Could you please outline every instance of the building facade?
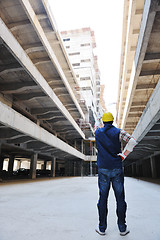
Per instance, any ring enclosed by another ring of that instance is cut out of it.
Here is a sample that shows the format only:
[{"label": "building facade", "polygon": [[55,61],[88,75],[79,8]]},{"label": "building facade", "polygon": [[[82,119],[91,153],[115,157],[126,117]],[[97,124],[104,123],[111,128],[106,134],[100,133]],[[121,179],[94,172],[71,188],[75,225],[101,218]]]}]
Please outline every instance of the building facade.
[{"label": "building facade", "polygon": [[79,29],[61,32],[64,44],[70,60],[75,72],[79,84],[79,88],[78,90],[81,96],[81,98],[85,100],[89,110],[88,120],[93,127],[97,114],[100,109],[100,74],[98,66],[97,58],[94,54],[94,49],[96,46],[94,31],[89,28],[83,28]]}]

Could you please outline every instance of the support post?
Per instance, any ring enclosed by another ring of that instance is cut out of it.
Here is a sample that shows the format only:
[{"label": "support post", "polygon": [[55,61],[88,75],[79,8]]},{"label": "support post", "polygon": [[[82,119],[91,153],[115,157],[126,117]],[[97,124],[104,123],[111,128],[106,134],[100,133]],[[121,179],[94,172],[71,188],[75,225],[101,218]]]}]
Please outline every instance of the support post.
[{"label": "support post", "polygon": [[134,177],[136,174],[136,166],[134,162],[132,165],[132,176]]},{"label": "support post", "polygon": [[74,144],[74,148],[77,149],[77,143],[75,139]]},{"label": "support post", "polygon": [[14,155],[10,155],[9,158],[9,163],[8,168],[9,176],[12,176],[13,174],[14,160],[15,156]]},{"label": "support post", "polygon": [[150,160],[151,168],[152,178],[157,178],[157,174],[156,167],[155,157],[153,155],[151,158],[150,156]]},{"label": "support post", "polygon": [[46,170],[47,161],[44,161],[43,168],[43,170]]},{"label": "support post", "polygon": [[83,159],[81,162],[81,176],[82,178],[84,174],[83,173]]},{"label": "support post", "polygon": [[93,175],[92,170],[92,161],[90,161],[90,176],[92,176]]},{"label": "support post", "polygon": [[36,153],[34,153],[31,157],[30,173],[30,178],[32,179],[36,179],[36,169],[38,154]]},{"label": "support post", "polygon": [[76,161],[74,161],[74,176],[76,176]]},{"label": "support post", "polygon": [[3,171],[3,167],[4,157],[2,156],[0,156],[0,172]]},{"label": "support post", "polygon": [[83,140],[81,142],[81,152],[84,153],[84,149]]},{"label": "support post", "polygon": [[51,161],[51,177],[55,177],[56,163],[56,158],[54,156]]},{"label": "support post", "polygon": [[1,152],[2,144],[0,142],[0,175],[2,175],[1,172],[2,174],[3,167],[4,157],[2,155],[2,150]]}]

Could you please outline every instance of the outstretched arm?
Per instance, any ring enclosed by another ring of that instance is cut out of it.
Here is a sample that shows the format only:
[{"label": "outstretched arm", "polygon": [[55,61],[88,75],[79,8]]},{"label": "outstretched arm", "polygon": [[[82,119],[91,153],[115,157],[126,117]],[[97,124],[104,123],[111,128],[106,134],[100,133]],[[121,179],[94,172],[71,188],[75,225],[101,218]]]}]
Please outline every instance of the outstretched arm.
[{"label": "outstretched arm", "polygon": [[127,144],[122,152],[122,153],[117,154],[121,157],[122,161],[123,160],[132,152],[137,143],[135,139],[129,134],[125,131],[123,130],[121,130],[120,135],[120,141],[122,140],[126,142]]}]

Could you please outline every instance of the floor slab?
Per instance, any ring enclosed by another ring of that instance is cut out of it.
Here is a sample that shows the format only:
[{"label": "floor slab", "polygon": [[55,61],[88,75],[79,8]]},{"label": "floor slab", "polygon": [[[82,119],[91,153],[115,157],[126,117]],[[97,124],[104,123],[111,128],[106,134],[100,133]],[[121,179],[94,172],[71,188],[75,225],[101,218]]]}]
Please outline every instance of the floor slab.
[{"label": "floor slab", "polygon": [[125,178],[126,200],[128,205],[127,218],[128,226],[130,230],[130,234],[124,237],[120,236],[118,230],[116,222],[117,221],[115,211],[115,201],[113,191],[110,191],[109,202],[108,230],[106,236],[100,236],[94,231],[98,223],[98,217],[96,204],[98,199],[97,177],[72,177],[68,178],[50,179],[43,181],[34,181],[0,185],[0,240],[44,240],[71,240],[75,239],[92,240],[104,239],[117,240],[124,238],[127,240],[160,240],[160,210],[159,206],[160,200],[160,185],[131,178]]}]

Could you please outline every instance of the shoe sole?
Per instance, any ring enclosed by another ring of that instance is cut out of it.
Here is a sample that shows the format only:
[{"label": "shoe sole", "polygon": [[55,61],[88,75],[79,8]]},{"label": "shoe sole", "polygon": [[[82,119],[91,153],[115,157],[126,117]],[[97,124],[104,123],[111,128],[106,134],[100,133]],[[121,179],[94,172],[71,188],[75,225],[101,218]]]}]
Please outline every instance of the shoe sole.
[{"label": "shoe sole", "polygon": [[128,231],[124,234],[120,233],[121,236],[125,236],[131,232],[129,231]]},{"label": "shoe sole", "polygon": [[102,236],[106,235],[106,233],[101,233],[97,230],[95,228],[95,230],[98,234]]}]

